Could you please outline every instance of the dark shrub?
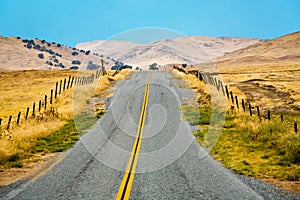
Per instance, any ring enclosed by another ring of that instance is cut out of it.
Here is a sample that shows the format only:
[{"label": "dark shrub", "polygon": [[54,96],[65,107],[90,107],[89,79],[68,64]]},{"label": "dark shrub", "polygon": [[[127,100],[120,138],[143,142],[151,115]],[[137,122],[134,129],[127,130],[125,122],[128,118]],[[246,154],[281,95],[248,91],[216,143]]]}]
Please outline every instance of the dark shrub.
[{"label": "dark shrub", "polygon": [[29,49],[33,48],[32,47],[32,45],[28,43],[26,47]]},{"label": "dark shrub", "polygon": [[74,60],[73,59],[72,64],[80,65],[82,63],[78,60]]},{"label": "dark shrub", "polygon": [[62,57],[62,55],[58,53],[55,53],[56,56],[61,57]]},{"label": "dark shrub", "polygon": [[78,55],[78,52],[72,52],[73,57],[74,56]]},{"label": "dark shrub", "polygon": [[55,63],[59,63],[58,59],[55,58],[53,61]]},{"label": "dark shrub", "polygon": [[80,68],[77,66],[73,66],[69,68],[72,70],[78,70]]},{"label": "dark shrub", "polygon": [[52,55],[55,54],[55,52],[51,50],[47,51],[50,52],[48,53]]},{"label": "dark shrub", "polygon": [[50,61],[46,61],[46,65],[47,63],[48,65],[53,66],[53,63]]},{"label": "dark shrub", "polygon": [[37,44],[37,46],[36,44],[33,48],[36,50],[40,50],[41,48],[41,46]]},{"label": "dark shrub", "polygon": [[60,64],[59,62],[58,67],[62,68],[65,68],[65,66],[61,63]]},{"label": "dark shrub", "polygon": [[23,43],[27,43],[29,41],[27,39],[23,39],[22,41]]},{"label": "dark shrub", "polygon": [[62,45],[61,44],[57,44],[57,47],[61,47]]},{"label": "dark shrub", "polygon": [[38,57],[41,59],[45,58],[44,57],[43,53],[39,53],[41,54],[38,54]]},{"label": "dark shrub", "polygon": [[91,54],[90,53],[90,50],[89,50],[84,53],[87,55]]},{"label": "dark shrub", "polygon": [[20,39],[22,38],[18,36],[18,37],[15,38]]},{"label": "dark shrub", "polygon": [[89,61],[87,68],[89,70],[95,70],[100,68],[100,66],[96,64],[95,64],[91,61]]}]

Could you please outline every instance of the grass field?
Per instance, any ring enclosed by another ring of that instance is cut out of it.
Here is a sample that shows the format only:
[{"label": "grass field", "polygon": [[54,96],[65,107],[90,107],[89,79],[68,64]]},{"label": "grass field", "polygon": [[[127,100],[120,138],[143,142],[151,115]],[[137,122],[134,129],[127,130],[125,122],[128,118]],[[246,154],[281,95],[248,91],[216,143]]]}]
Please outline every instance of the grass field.
[{"label": "grass field", "polygon": [[[262,113],[262,118],[257,117],[257,112],[253,111],[254,116],[250,117],[249,112],[245,112],[241,109],[238,110],[232,102],[227,100],[226,116],[222,131],[217,141],[213,147],[209,149],[214,158],[221,161],[225,167],[232,169],[237,173],[262,179],[266,181],[273,180],[273,183],[281,186],[287,189],[300,193],[300,134],[294,131],[294,122],[300,122],[300,114],[298,110],[299,100],[299,66],[266,66],[265,68],[259,67],[239,69],[241,68],[226,68],[220,69],[223,81],[230,89],[235,94],[256,106],[260,106]],[[209,120],[212,115],[212,102],[210,102],[208,87],[192,75],[186,75],[175,71],[177,77],[181,77],[187,80],[191,88],[195,89],[198,95],[199,106],[183,105],[181,109],[185,119],[193,123],[198,122],[198,126],[203,129],[193,132],[201,145],[206,146],[209,136],[208,131],[211,127]],[[265,110],[271,110],[271,120],[265,119]],[[284,122],[281,121],[280,114],[284,114]],[[233,105],[234,110],[231,109]]]},{"label": "grass field", "polygon": [[[71,147],[78,139],[83,130],[93,125],[97,119],[105,112],[104,103],[100,102],[96,105],[89,105],[92,98],[101,97],[103,91],[108,89],[113,86],[113,82],[122,79],[131,72],[127,70],[122,71],[117,75],[112,78],[110,71],[107,76],[102,76],[94,83],[71,88],[65,91],[54,100],[52,104],[48,106],[47,110],[42,109],[40,113],[36,111],[35,117],[29,116],[28,120],[24,121],[24,114],[28,105],[31,109],[33,102],[37,102],[44,97],[45,94],[50,94],[50,90],[55,88],[55,83],[62,79],[77,75],[74,71],[51,70],[47,71],[25,71],[1,72],[1,84],[5,87],[5,91],[1,91],[1,96],[0,100],[1,106],[0,117],[3,118],[2,125],[0,131],[0,169],[15,167],[21,167],[37,154],[63,151]],[[6,130],[7,117],[13,114],[13,121],[10,129]],[[20,124],[16,126],[16,116],[20,110],[22,113]],[[78,76],[87,76],[96,72],[89,71],[79,73]],[[75,93],[80,94],[80,98],[76,98],[76,105],[73,105]],[[76,127],[74,121],[74,116],[76,119]],[[92,111],[87,109],[92,106]]]}]

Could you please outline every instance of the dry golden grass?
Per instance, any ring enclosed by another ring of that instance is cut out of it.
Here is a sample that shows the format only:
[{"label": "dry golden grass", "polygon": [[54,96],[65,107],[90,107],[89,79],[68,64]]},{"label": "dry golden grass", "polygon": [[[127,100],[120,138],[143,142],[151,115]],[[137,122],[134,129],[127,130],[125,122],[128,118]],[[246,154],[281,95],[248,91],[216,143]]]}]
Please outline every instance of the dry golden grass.
[{"label": "dry golden grass", "polygon": [[[298,189],[290,187],[292,185],[299,185],[300,175],[299,155],[300,149],[300,140],[299,133],[295,133],[294,128],[294,122],[300,122],[300,113],[298,112],[299,92],[299,77],[300,66],[283,65],[285,66],[275,66],[235,68],[221,68],[220,71],[224,85],[229,85],[229,90],[239,97],[239,103],[242,98],[247,102],[251,102],[252,106],[260,106],[263,115],[261,119],[257,116],[256,107],[253,111],[253,116],[250,117],[248,108],[246,103],[246,112],[243,112],[241,108],[237,111],[235,103],[231,103],[230,99],[225,98],[227,102],[227,112],[224,127],[220,136],[217,142],[211,150],[214,158],[223,162],[224,166],[233,169],[236,173],[263,179],[271,179],[273,184],[278,185],[295,192],[300,193],[299,186]],[[186,79],[192,88],[199,87],[196,92],[202,92],[198,100],[200,109],[195,107],[201,113],[200,117],[206,115],[209,119],[211,110],[207,109],[200,110],[206,95],[212,95],[212,90],[206,90],[210,87],[203,84],[199,84],[197,78],[182,73],[177,77]],[[200,121],[199,126],[204,129],[195,133],[200,144],[205,145],[205,140],[209,134],[207,124]],[[264,119],[266,110],[271,110],[271,121]],[[282,124],[280,116],[284,112],[284,121]],[[193,113],[195,111],[191,110],[185,114]],[[281,107],[286,109],[278,109]]]},{"label": "dry golden grass", "polygon": [[50,95],[50,90],[55,88],[55,83],[61,80],[70,76],[75,76],[77,72],[64,70],[55,70],[43,71],[32,70],[28,71],[4,71],[0,72],[0,83],[4,89],[0,91],[0,116],[3,120],[2,124],[7,122],[8,117],[12,114],[15,118],[20,110],[23,114],[22,116],[23,118],[27,107],[31,109],[34,102],[38,103],[38,101],[44,98],[44,95]]},{"label": "dry golden grass", "polygon": [[[53,104],[48,104],[47,110],[42,109],[41,112],[36,112],[36,117],[30,116],[26,122],[24,119],[21,120],[20,125],[16,125],[15,120],[13,121],[12,126],[9,130],[6,130],[6,125],[2,126],[0,134],[0,163],[5,164],[5,161],[9,159],[14,155],[24,155],[24,153],[28,154],[32,148],[40,138],[44,138],[59,130],[72,119],[88,109],[90,99],[97,96],[101,96],[101,92],[110,88],[112,80],[120,80],[132,72],[128,70],[125,70],[115,77],[107,76],[109,75],[102,76],[96,81],[90,84],[78,86],[75,86],[63,92],[57,99],[53,100]],[[0,114],[4,113],[7,116],[16,113],[20,110],[26,110],[27,105],[32,105],[32,102],[36,102],[43,96],[45,91],[49,91],[55,86],[55,82],[70,75],[76,75],[71,71],[27,71],[23,72],[11,72],[6,73],[2,72],[1,77],[8,77],[8,83],[1,79],[2,83],[6,85],[11,90],[7,90],[3,95],[5,94],[7,98],[0,98],[4,104],[10,104],[4,100],[11,100],[15,106],[8,107],[7,109],[2,109]],[[96,110],[103,112],[103,103],[99,102],[98,105],[91,105],[96,107]],[[79,76],[89,76],[92,72],[80,72]],[[17,84],[20,79],[19,76],[21,76],[24,72],[24,78],[21,79],[23,83],[21,86]],[[24,89],[28,93],[23,95]],[[36,88],[36,82],[40,83]],[[31,99],[27,97],[31,95]],[[97,113],[89,113],[93,115]],[[36,93],[41,95],[36,95]]]},{"label": "dry golden grass", "polygon": [[[242,67],[223,67],[219,69],[222,75],[223,80],[235,94],[241,98],[248,99],[253,105],[263,107],[261,108],[273,110],[280,112],[286,112],[298,110],[300,107],[300,64],[295,64],[293,65],[261,65]],[[240,92],[245,93],[241,96]]]}]

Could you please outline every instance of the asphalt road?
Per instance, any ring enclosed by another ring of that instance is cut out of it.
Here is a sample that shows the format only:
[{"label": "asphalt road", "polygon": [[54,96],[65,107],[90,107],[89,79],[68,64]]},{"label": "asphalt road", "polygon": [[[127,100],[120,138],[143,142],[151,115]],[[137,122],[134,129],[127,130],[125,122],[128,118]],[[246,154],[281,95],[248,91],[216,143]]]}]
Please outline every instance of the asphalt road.
[{"label": "asphalt road", "polygon": [[9,186],[1,199],[115,199],[119,191],[131,155],[139,124],[142,107],[144,99],[146,80],[150,80],[147,106],[142,139],[135,170],[131,173],[135,176],[130,189],[130,199],[258,199],[286,199],[282,195],[277,193],[273,187],[252,179],[248,181],[240,178],[229,170],[225,169],[221,164],[213,160],[207,153],[206,149],[202,148],[196,141],[187,122],[182,121],[179,106],[182,100],[182,96],[171,75],[166,72],[155,72],[152,77],[151,72],[136,73],[130,80],[125,80],[118,83],[115,93],[111,100],[107,113],[97,123],[93,129],[89,130],[73,148],[67,152],[66,157],[43,175],[33,180],[24,181],[17,186]]}]

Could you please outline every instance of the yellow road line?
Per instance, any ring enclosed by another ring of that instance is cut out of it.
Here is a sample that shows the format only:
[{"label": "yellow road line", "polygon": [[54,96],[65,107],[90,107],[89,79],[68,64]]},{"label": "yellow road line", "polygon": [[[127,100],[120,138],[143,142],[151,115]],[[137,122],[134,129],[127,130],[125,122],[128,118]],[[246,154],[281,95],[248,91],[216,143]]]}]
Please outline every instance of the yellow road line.
[{"label": "yellow road line", "polygon": [[144,126],[148,101],[149,89],[150,80],[152,79],[153,73],[152,73],[148,81],[147,81],[145,89],[143,102],[142,106],[142,110],[140,116],[137,133],[136,136],[133,147],[132,148],[131,154],[125,173],[123,178],[116,198],[117,200],[121,200],[125,199],[125,200],[129,199],[130,194],[136,168],[139,154],[141,146]]}]

